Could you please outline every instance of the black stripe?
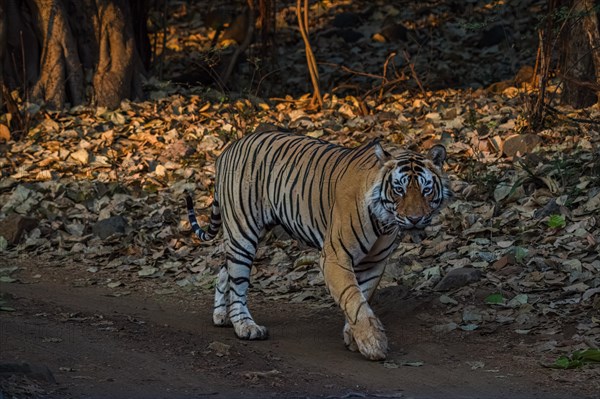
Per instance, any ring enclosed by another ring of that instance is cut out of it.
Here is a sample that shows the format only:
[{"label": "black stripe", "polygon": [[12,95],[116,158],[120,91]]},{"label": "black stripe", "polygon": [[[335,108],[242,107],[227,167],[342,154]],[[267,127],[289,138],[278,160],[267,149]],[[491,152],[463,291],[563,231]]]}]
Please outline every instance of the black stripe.
[{"label": "black stripe", "polygon": [[[350,224],[352,232],[356,240],[359,245],[361,250],[365,255],[369,253],[369,249],[365,247],[363,240],[366,240],[366,238],[363,230],[362,233],[363,233],[362,237],[359,237],[359,235],[355,228],[354,224],[352,219],[351,218]],[[361,228],[362,230],[362,225]]]},{"label": "black stripe", "polygon": [[381,274],[378,274],[371,276],[363,280],[357,280],[359,286],[363,285],[363,284],[378,278],[382,275]]},{"label": "black stripe", "polygon": [[340,236],[338,241],[339,245],[346,254],[347,254],[351,261],[351,265],[354,266],[355,264],[354,258],[352,254],[344,244],[343,240],[342,242],[342,237]]}]

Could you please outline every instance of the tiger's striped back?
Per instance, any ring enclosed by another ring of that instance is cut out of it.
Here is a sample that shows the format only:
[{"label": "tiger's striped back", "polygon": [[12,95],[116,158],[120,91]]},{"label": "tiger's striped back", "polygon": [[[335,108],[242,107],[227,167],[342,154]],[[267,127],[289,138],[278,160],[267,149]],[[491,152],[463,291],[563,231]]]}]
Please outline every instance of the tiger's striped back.
[{"label": "tiger's striped back", "polygon": [[351,171],[360,169],[369,174],[376,174],[378,162],[372,151],[372,143],[355,149],[350,149],[305,136],[279,132],[263,132],[248,136],[232,144],[217,161],[216,168],[219,176],[215,187],[216,193],[237,193],[221,200],[224,216],[237,219],[243,227],[259,238],[263,229],[279,224],[292,236],[315,248],[322,249],[324,239],[328,226],[337,185]]}]

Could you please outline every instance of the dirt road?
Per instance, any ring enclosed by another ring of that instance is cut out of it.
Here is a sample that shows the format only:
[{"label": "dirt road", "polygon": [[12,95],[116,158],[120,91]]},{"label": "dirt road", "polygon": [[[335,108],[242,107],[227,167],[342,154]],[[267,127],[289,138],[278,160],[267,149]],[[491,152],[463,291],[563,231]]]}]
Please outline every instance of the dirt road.
[{"label": "dirt road", "polygon": [[[271,339],[260,342],[237,341],[231,329],[213,327],[210,322],[210,297],[208,293],[179,292],[166,296],[149,295],[142,289],[122,297],[109,296],[113,291],[98,286],[73,287],[72,273],[66,268],[41,282],[29,284],[15,283],[0,285],[4,306],[15,310],[0,312],[0,363],[5,366],[0,378],[6,396],[61,398],[198,398],[207,396],[220,398],[303,397],[456,398],[594,398],[594,384],[581,383],[578,371],[559,371],[542,368],[538,359],[527,356],[527,344],[519,335],[508,332],[484,336],[476,332],[433,333],[431,327],[443,310],[432,298],[415,297],[400,288],[387,289],[379,297],[374,307],[386,326],[390,339],[391,351],[388,362],[370,362],[344,348],[341,337],[342,316],[335,307],[317,308],[308,304],[291,304],[251,297],[254,318],[270,328]],[[25,362],[35,370],[29,373],[6,370],[6,365]],[[21,281],[37,281],[23,275]]]}]

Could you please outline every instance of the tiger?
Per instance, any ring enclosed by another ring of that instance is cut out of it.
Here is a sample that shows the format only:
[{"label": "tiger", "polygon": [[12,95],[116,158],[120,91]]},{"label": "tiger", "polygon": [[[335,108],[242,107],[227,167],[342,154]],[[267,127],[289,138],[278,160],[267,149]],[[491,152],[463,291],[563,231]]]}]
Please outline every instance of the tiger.
[{"label": "tiger", "polygon": [[294,238],[321,251],[318,264],[328,290],[345,317],[343,336],[346,347],[372,360],[386,359],[388,342],[383,325],[370,307],[369,303],[383,274],[387,257],[398,247],[397,237],[401,231],[425,228],[452,195],[443,167],[446,157],[446,148],[440,144],[433,146],[425,155],[395,148],[384,149],[379,139],[355,148],[348,148],[269,125],[262,126],[228,146],[216,159],[214,190],[209,227],[204,231],[198,224],[191,195],[188,191],[185,197],[189,221],[193,232],[202,241],[212,240],[223,226],[225,261],[216,280],[213,321],[216,326],[232,326],[238,338],[249,340],[268,339],[268,330],[254,321],[246,304],[252,265],[260,240],[270,228],[279,225]]}]

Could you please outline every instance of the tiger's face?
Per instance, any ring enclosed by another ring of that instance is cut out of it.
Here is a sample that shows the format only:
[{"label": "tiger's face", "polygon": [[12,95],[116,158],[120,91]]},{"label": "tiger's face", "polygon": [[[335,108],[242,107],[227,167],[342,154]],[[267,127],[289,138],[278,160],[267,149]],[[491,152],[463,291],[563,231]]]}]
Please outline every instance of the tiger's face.
[{"label": "tiger's face", "polygon": [[443,172],[443,164],[446,158],[446,149],[441,145],[436,145],[430,149],[426,155],[406,151],[393,156],[382,149],[376,147],[376,154],[383,168],[382,180],[379,192],[381,204],[387,213],[388,222],[393,222],[403,229],[421,229],[430,224],[433,217],[441,208],[445,201],[451,197],[451,192],[448,186],[448,182]]}]

